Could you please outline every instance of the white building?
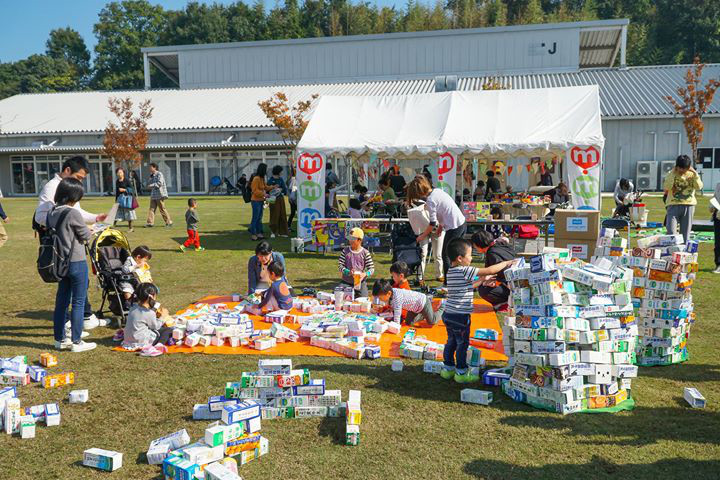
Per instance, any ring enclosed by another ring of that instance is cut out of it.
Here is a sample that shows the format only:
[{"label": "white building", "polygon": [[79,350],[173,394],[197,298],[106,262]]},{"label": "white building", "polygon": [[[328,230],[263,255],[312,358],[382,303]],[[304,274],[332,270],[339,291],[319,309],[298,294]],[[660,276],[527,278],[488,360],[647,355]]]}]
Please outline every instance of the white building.
[{"label": "white building", "polygon": [[[619,177],[629,177],[646,190],[656,189],[664,162],[673,162],[678,153],[690,153],[681,122],[665,98],[683,84],[687,66],[625,67],[627,20],[603,21],[275,41],[143,48],[146,91],[84,92],[18,95],[0,101],[0,187],[5,195],[34,195],[59,166],[64,155],[88,154],[93,168],[85,186],[91,195],[113,190],[113,164],[98,154],[102,143],[102,133],[111,117],[106,105],[109,97],[130,97],[137,102],[150,98],[154,109],[142,175],[148,162],[157,162],[168,178],[171,194],[212,193],[225,176],[234,183],[241,172],[250,173],[258,161],[286,164],[286,147],[256,104],[280,90],[287,94],[292,102],[307,99],[313,94],[354,95],[391,95],[452,89],[477,91],[489,78],[515,89],[597,84],[600,89],[605,147],[604,190],[611,190]],[[716,98],[708,110],[701,152],[707,188],[720,181],[720,98]],[[150,68],[157,68],[179,85],[177,90],[151,90]],[[720,78],[720,64],[707,65],[704,75]]]}]

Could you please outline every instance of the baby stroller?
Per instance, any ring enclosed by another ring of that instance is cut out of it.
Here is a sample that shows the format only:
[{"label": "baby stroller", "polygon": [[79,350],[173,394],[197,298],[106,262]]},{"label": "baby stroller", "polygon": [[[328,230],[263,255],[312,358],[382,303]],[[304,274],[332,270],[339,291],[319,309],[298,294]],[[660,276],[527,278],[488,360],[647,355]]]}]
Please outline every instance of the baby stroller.
[{"label": "baby stroller", "polygon": [[391,231],[392,253],[392,262],[401,261],[405,262],[408,266],[410,275],[415,275],[417,283],[421,285],[421,266],[422,262],[421,249],[417,242],[416,237],[409,223],[403,222],[394,224]]},{"label": "baby stroller", "polygon": [[[96,235],[89,248],[89,254],[93,271],[97,278],[98,284],[102,291],[102,303],[95,316],[102,319],[108,313],[118,317],[119,328],[122,328],[127,320],[127,308],[119,284],[124,281],[137,287],[137,281],[132,274],[123,274],[122,269],[124,263],[130,255],[130,246],[126,237],[121,231],[112,228],[108,228]],[[108,309],[104,310],[107,302]]]}]

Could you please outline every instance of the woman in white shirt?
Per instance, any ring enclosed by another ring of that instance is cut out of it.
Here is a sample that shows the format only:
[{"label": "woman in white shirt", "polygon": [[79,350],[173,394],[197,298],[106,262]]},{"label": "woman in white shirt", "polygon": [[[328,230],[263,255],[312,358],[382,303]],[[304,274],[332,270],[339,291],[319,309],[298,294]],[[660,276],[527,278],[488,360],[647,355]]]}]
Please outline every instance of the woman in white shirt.
[{"label": "woman in white shirt", "polygon": [[444,232],[444,239],[442,248],[443,268],[443,280],[445,278],[451,262],[447,254],[447,248],[452,240],[463,237],[466,232],[466,221],[464,215],[451,196],[439,188],[433,188],[425,176],[419,174],[410,183],[407,188],[408,203],[418,200],[425,200],[425,207],[429,214],[430,224],[417,238],[418,243],[422,243],[432,232]]}]

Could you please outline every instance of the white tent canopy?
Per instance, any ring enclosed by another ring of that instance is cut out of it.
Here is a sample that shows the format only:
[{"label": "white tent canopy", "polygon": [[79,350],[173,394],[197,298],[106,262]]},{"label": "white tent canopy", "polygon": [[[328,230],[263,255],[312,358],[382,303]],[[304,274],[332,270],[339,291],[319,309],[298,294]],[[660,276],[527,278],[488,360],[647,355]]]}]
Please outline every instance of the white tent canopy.
[{"label": "white tent canopy", "polygon": [[315,152],[325,155],[379,153],[395,156],[435,155],[446,152],[458,154],[470,153],[476,156],[497,158],[554,154],[559,155],[574,146],[594,146],[602,150],[603,143],[598,86],[513,90],[463,91],[380,97],[321,96],[305,132],[297,147],[298,151]]}]

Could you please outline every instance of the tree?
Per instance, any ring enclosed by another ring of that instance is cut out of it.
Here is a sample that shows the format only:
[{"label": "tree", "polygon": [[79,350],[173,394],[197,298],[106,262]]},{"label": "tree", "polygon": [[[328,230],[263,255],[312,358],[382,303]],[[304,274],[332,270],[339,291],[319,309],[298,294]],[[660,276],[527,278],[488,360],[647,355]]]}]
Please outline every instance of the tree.
[{"label": "tree", "polygon": [[312,95],[308,101],[300,101],[291,107],[286,94],[282,92],[277,92],[269,99],[258,103],[258,105],[266,116],[276,127],[287,149],[293,149],[302,137],[309,122],[305,117],[313,102],[318,96],[317,94]]},{"label": "tree", "polygon": [[148,140],[147,121],[152,117],[153,108],[149,99],[139,103],[137,114],[134,109],[132,100],[128,97],[123,99],[111,97],[108,102],[108,108],[116,118],[116,123],[109,121],[105,131],[103,142],[103,147],[100,153],[111,158],[117,166],[121,166],[128,172],[138,168],[142,159],[142,152],[146,147]]},{"label": "tree", "polygon": [[159,45],[160,33],[167,28],[167,16],[162,7],[152,5],[146,0],[123,0],[109,3],[101,10],[98,21],[94,26],[94,32],[98,40],[95,50],[96,55],[95,64],[96,68],[94,86],[101,89],[142,88],[144,84],[143,59],[140,48]]},{"label": "tree", "polygon": [[702,74],[705,64],[701,63],[699,57],[695,57],[693,65],[688,70],[685,77],[685,86],[678,87],[677,92],[682,102],[678,102],[673,96],[664,97],[683,118],[683,123],[692,152],[693,163],[697,163],[697,146],[702,140],[704,128],[702,117],[711,103],[716,91],[720,86],[720,82],[716,79],[709,79],[703,89],[701,84],[702,80]]},{"label": "tree", "polygon": [[17,93],[30,93],[51,92],[70,91],[76,89],[78,79],[74,67],[63,59],[56,59],[46,55],[32,55],[26,59],[15,63],[15,73],[18,79],[17,87],[18,89]]},{"label": "tree", "polygon": [[162,43],[169,44],[192,44],[219,43],[231,41],[228,21],[229,15],[224,6],[217,4],[207,5],[194,1],[187,4],[184,11],[172,12],[167,12],[167,27],[162,35]]},{"label": "tree", "polygon": [[70,64],[75,69],[78,80],[78,84],[85,82],[90,74],[90,54],[83,38],[76,30],[69,28],[65,28],[52,30],[46,43],[46,54],[50,57],[59,60],[64,60]]},{"label": "tree", "polygon": [[485,7],[485,18],[488,26],[503,26],[507,25],[507,17],[508,13],[507,6],[503,0],[490,0]]},{"label": "tree", "polygon": [[542,7],[540,0],[529,0],[526,5],[522,9],[516,23],[521,24],[540,24],[544,22],[545,13]]}]

